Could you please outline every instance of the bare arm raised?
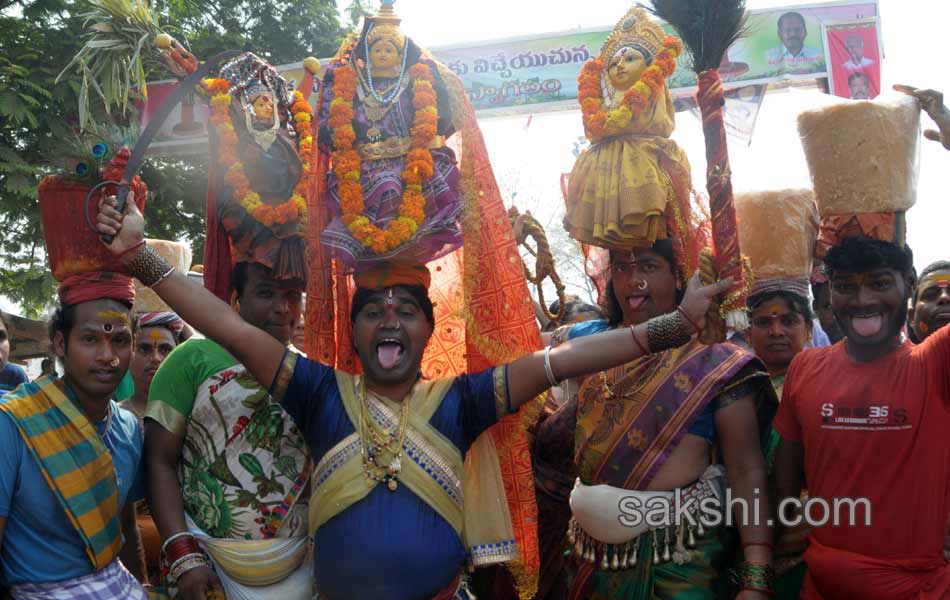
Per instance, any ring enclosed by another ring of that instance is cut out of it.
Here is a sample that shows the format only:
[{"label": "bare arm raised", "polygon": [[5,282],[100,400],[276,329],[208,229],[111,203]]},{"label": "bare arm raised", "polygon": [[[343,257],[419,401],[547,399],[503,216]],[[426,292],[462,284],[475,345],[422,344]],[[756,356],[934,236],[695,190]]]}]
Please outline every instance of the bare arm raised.
[{"label": "bare arm raised", "polygon": [[[144,246],[144,221],[133,201],[128,201],[128,214],[122,215],[116,210],[114,198],[108,198],[101,205],[98,220],[99,233],[116,236],[109,248],[120,256],[133,274],[156,291],[184,320],[231,352],[262,385],[269,386],[279,369],[285,348],[267,333],[247,323],[213,294],[176,272],[164,273],[168,265]],[[568,342],[556,348],[529,354],[511,363],[508,372],[510,406],[515,409],[560,380],[596,372],[626,363],[647,353],[683,344],[697,328],[702,329],[711,299],[729,288],[731,281],[727,279],[704,287],[696,274],[690,282],[679,310],[635,326],[622,328]]]},{"label": "bare arm raised", "polygon": [[[152,287],[162,299],[190,325],[225,348],[265,387],[271,384],[280,365],[285,348],[269,334],[245,321],[229,306],[200,285],[188,279],[184,274],[173,272]],[[116,236],[108,249],[122,257],[123,262],[128,266],[144,252],[144,219],[134,203],[131,190],[127,203],[128,211],[124,216],[116,210],[115,197],[110,197],[103,201],[98,217],[98,228],[101,233]]]}]

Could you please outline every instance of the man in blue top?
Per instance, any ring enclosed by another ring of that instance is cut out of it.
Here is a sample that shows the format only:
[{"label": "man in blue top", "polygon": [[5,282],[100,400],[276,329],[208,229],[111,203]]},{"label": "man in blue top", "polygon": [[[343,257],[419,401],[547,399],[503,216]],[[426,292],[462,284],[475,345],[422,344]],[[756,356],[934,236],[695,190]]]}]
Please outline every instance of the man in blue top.
[{"label": "man in blue top", "polygon": [[0,402],[0,575],[15,599],[145,600],[148,595],[123,564],[141,577],[144,569],[133,502],[143,496],[138,472],[142,449],[141,431],[133,414],[119,409],[112,397],[131,360],[132,338],[129,316],[135,290],[129,277],[108,273],[95,273],[67,278],[60,288],[61,306],[50,321],[51,344],[65,371],[61,380],[46,376],[5,395]]},{"label": "man in blue top", "polygon": [[613,330],[527,355],[511,363],[479,373],[438,380],[421,380],[418,371],[434,327],[433,306],[428,294],[429,273],[424,266],[387,263],[357,275],[357,290],[353,300],[353,342],[365,372],[361,377],[347,374],[289,352],[278,340],[243,320],[212,294],[177,272],[144,243],[142,216],[130,200],[127,215],[118,213],[114,197],[103,203],[98,217],[99,233],[116,236],[110,248],[142,283],[152,287],[178,315],[228,350],[260,383],[266,383],[304,435],[317,466],[311,479],[310,528],[315,540],[315,580],[322,598],[384,598],[394,600],[462,599],[469,597],[460,576],[468,549],[476,561],[479,555],[511,551],[506,545],[479,544],[477,540],[496,539],[484,531],[496,518],[500,498],[494,498],[496,508],[473,515],[470,507],[489,491],[467,487],[473,476],[461,460],[479,433],[562,379],[579,376],[623,363],[648,352],[681,345],[691,340],[692,322],[701,327],[712,296],[728,288],[728,280],[704,287],[693,277],[680,309],[632,327]]}]

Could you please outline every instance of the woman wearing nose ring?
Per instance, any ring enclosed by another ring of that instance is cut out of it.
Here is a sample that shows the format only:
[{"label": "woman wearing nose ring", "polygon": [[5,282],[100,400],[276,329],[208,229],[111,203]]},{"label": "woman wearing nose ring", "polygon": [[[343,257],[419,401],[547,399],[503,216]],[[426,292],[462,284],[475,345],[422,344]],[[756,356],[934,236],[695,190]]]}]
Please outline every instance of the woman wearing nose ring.
[{"label": "woman wearing nose ring", "polygon": [[[647,356],[581,380],[576,399],[574,454],[565,455],[562,468],[575,489],[566,491],[574,517],[562,524],[541,514],[541,526],[546,530],[562,526],[574,554],[564,562],[541,550],[550,563],[541,567],[548,598],[579,598],[632,600],[686,592],[697,598],[713,598],[730,585],[718,567],[733,550],[720,530],[698,521],[669,522],[643,530],[617,525],[619,517],[615,495],[640,497],[644,504],[653,496],[673,496],[672,491],[681,490],[682,497],[718,497],[730,486],[734,497],[752,497],[752,488],[765,489],[765,469],[759,441],[777,405],[764,367],[753,355],[732,344],[703,345],[696,338],[678,349]],[[684,282],[670,238],[658,240],[649,248],[610,252],[609,280],[604,293],[608,319],[562,327],[552,335],[552,345],[610,329],[641,323],[675,308],[683,294]],[[770,560],[769,532],[750,523],[739,528],[747,559],[765,563]],[[740,598],[757,598],[759,592],[746,590]],[[548,571],[559,571],[554,583]]]}]

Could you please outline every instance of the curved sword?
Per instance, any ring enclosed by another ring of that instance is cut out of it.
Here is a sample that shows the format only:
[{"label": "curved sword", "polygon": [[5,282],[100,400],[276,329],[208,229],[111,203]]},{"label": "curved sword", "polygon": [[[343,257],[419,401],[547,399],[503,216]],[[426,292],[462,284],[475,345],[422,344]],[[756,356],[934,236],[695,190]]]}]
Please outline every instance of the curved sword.
[{"label": "curved sword", "polygon": [[[89,201],[97,190],[106,185],[117,185],[117,210],[123,213],[129,190],[131,181],[140,169],[151,141],[158,132],[176,105],[180,103],[186,94],[196,87],[211,71],[215,67],[225,60],[241,53],[237,50],[229,50],[217,54],[207,61],[203,63],[191,74],[180,82],[159,108],[136,143],[124,171],[120,182],[112,181],[103,181],[96,185],[87,193],[86,204],[86,221],[88,226],[98,233],[89,213]],[[102,240],[107,244],[111,244],[113,236],[103,235]]]}]

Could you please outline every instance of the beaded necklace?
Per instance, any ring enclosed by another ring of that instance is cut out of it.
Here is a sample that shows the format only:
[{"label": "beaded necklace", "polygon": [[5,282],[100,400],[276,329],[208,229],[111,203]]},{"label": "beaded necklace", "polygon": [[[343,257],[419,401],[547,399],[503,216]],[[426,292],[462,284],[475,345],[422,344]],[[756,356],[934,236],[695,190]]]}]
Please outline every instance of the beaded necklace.
[{"label": "beaded necklace", "polygon": [[[402,401],[399,427],[394,432],[385,427],[380,434],[367,413],[367,402],[365,378],[361,378],[360,387],[360,403],[361,411],[359,432],[361,444],[361,455],[367,486],[372,487],[379,483],[384,483],[391,492],[395,492],[398,487],[397,477],[401,470],[401,458],[405,439],[408,429],[410,395]],[[386,465],[383,453],[392,457]]]}]

